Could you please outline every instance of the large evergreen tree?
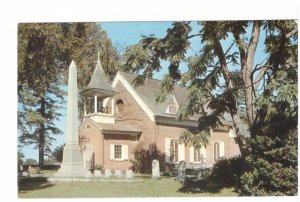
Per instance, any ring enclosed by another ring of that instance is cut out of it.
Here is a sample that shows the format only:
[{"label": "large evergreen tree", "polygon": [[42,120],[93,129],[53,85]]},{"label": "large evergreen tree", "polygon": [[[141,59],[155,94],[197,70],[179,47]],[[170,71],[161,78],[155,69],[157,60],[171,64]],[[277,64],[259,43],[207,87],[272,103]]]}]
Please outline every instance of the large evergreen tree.
[{"label": "large evergreen tree", "polygon": [[39,165],[44,166],[44,154],[50,150],[51,143],[54,139],[53,136],[61,133],[60,129],[55,126],[54,121],[59,119],[60,115],[58,111],[63,98],[63,92],[60,88],[61,80],[62,64],[59,59],[61,46],[60,26],[57,24],[50,24],[39,23],[35,24],[19,24],[18,31],[18,99],[19,103],[18,108],[18,127],[21,133],[20,137],[20,141],[25,144],[34,144],[39,152]]},{"label": "large evergreen tree", "polygon": [[54,135],[61,134],[60,129],[53,123],[61,117],[59,110],[63,105],[65,92],[62,90],[67,80],[68,66],[73,59],[76,63],[78,68],[78,78],[79,90],[82,90],[87,84],[97,59],[97,54],[100,50],[102,60],[104,69],[109,78],[113,78],[118,68],[119,57],[117,52],[113,47],[105,32],[95,23],[21,23],[18,28],[18,118],[19,140],[21,144],[29,145],[34,145],[39,151],[39,165],[44,166],[44,160],[45,152],[49,154],[51,147],[51,143],[55,140]]}]

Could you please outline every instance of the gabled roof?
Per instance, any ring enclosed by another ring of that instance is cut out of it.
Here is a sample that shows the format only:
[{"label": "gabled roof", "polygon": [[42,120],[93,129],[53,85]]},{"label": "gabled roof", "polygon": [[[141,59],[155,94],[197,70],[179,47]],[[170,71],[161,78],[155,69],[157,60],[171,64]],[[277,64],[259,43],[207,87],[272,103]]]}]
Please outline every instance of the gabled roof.
[{"label": "gabled roof", "polygon": [[[176,114],[172,114],[166,113],[167,108],[171,98],[174,96],[178,105],[180,106],[186,104],[187,100],[188,92],[186,88],[184,87],[179,86],[175,85],[173,90],[170,94],[166,96],[166,98],[165,102],[161,103],[156,103],[156,96],[160,93],[161,89],[162,81],[160,80],[146,78],[145,81],[144,85],[143,85],[136,87],[132,83],[134,79],[135,79],[137,75],[123,72],[117,72],[122,75],[141,98],[154,114],[156,116],[161,116],[165,117],[176,118]],[[195,115],[188,118],[191,120],[195,120],[196,121],[201,116],[199,115]]]},{"label": "gabled roof", "polygon": [[[179,106],[186,104],[188,100],[187,101],[188,92],[187,88],[182,86],[174,85],[174,90],[168,94],[164,103],[156,103],[156,96],[160,93],[161,89],[162,81],[160,80],[146,78],[144,84],[137,87],[133,86],[133,81],[137,75],[123,72],[119,71],[118,73],[124,77],[128,83],[135,91],[138,95],[152,112],[155,117],[173,118],[174,119],[176,118],[176,114],[165,113],[171,98],[175,97],[176,101]],[[228,125],[232,125],[232,120],[231,116],[226,112],[221,119],[222,123]],[[188,120],[192,121],[196,121],[200,118],[201,114],[194,114],[196,115],[190,116]],[[210,108],[205,110],[209,113],[213,111]]]},{"label": "gabled roof", "polygon": [[115,95],[117,93],[108,81],[104,71],[101,64],[100,59],[99,61],[98,59],[97,64],[93,73],[90,81],[88,85],[81,93],[82,95],[97,94],[103,97],[107,97]]}]

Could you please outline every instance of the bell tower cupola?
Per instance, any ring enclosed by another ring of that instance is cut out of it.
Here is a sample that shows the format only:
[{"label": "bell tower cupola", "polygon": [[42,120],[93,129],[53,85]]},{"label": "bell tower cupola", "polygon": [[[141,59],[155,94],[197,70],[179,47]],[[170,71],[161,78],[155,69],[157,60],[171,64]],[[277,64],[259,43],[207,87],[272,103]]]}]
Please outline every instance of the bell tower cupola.
[{"label": "bell tower cupola", "polygon": [[[90,81],[86,88],[79,93],[83,96],[84,100],[84,117],[91,117],[94,121],[104,123],[115,123],[114,111],[114,107],[113,102],[114,104],[113,96],[117,94],[117,93],[108,81],[101,64],[100,56],[98,52],[98,60]],[[110,102],[111,106],[108,106]],[[111,102],[108,101],[111,99]]]}]

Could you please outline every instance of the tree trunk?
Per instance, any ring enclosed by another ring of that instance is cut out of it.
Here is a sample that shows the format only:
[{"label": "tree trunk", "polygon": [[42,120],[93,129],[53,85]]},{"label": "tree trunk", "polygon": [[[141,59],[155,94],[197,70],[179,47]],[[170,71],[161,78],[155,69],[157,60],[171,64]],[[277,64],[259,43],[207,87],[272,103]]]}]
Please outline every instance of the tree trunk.
[{"label": "tree trunk", "polygon": [[[45,125],[42,121],[41,125],[40,123],[39,138],[38,148],[39,152],[39,167],[42,168],[43,168],[44,164],[45,145]],[[41,98],[41,103],[40,112],[43,118],[46,118],[45,113],[45,103],[46,105],[44,97]]]},{"label": "tree trunk", "polygon": [[243,75],[246,98],[246,111],[248,120],[248,124],[251,125],[253,124],[255,117],[255,111],[253,106],[253,102],[255,93],[255,90],[253,84],[253,80],[254,60],[255,54],[259,38],[260,32],[260,22],[258,21],[254,21],[253,25],[252,36],[250,40],[249,45],[246,62],[246,66],[243,70]]},{"label": "tree trunk", "polygon": [[[226,86],[231,89],[235,87],[232,82],[231,77],[226,61],[225,55],[222,49],[221,43],[218,40],[215,47],[216,48],[216,52],[221,63],[222,72],[226,83]],[[241,133],[242,123],[237,113],[233,112],[233,110],[229,108],[229,112],[233,120],[233,126],[236,132],[237,136],[238,143],[241,151],[241,155],[243,156],[245,152],[244,147],[244,141],[242,137],[244,137],[244,134]]]},{"label": "tree trunk", "polygon": [[42,137],[44,137],[44,134],[40,134],[39,151],[39,167],[42,168],[43,168],[44,164],[44,153],[45,149],[44,147],[44,143],[41,142]]}]

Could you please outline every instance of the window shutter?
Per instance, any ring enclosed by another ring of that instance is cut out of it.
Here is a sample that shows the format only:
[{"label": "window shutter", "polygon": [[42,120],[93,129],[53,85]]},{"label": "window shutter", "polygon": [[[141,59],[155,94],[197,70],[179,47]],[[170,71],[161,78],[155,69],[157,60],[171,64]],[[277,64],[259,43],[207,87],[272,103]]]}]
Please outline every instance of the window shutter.
[{"label": "window shutter", "polygon": [[185,144],[183,143],[184,144],[179,144],[178,147],[178,161],[185,160]]},{"label": "window shutter", "polygon": [[194,162],[194,147],[192,147],[194,146],[190,147],[190,163]]},{"label": "window shutter", "polygon": [[204,156],[203,157],[203,161],[205,164],[206,160],[206,149],[203,145],[200,150],[200,155]]},{"label": "window shutter", "polygon": [[122,145],[122,152],[121,156],[122,154],[122,159],[124,160],[128,160],[128,145]]},{"label": "window shutter", "polygon": [[167,163],[171,163],[170,160],[170,138],[165,138],[165,162]]},{"label": "window shutter", "polygon": [[224,152],[225,154],[224,147],[224,142],[219,142],[220,148],[220,157],[224,157]]},{"label": "window shutter", "polygon": [[110,147],[110,160],[113,160],[114,158],[114,144],[111,144]]}]

